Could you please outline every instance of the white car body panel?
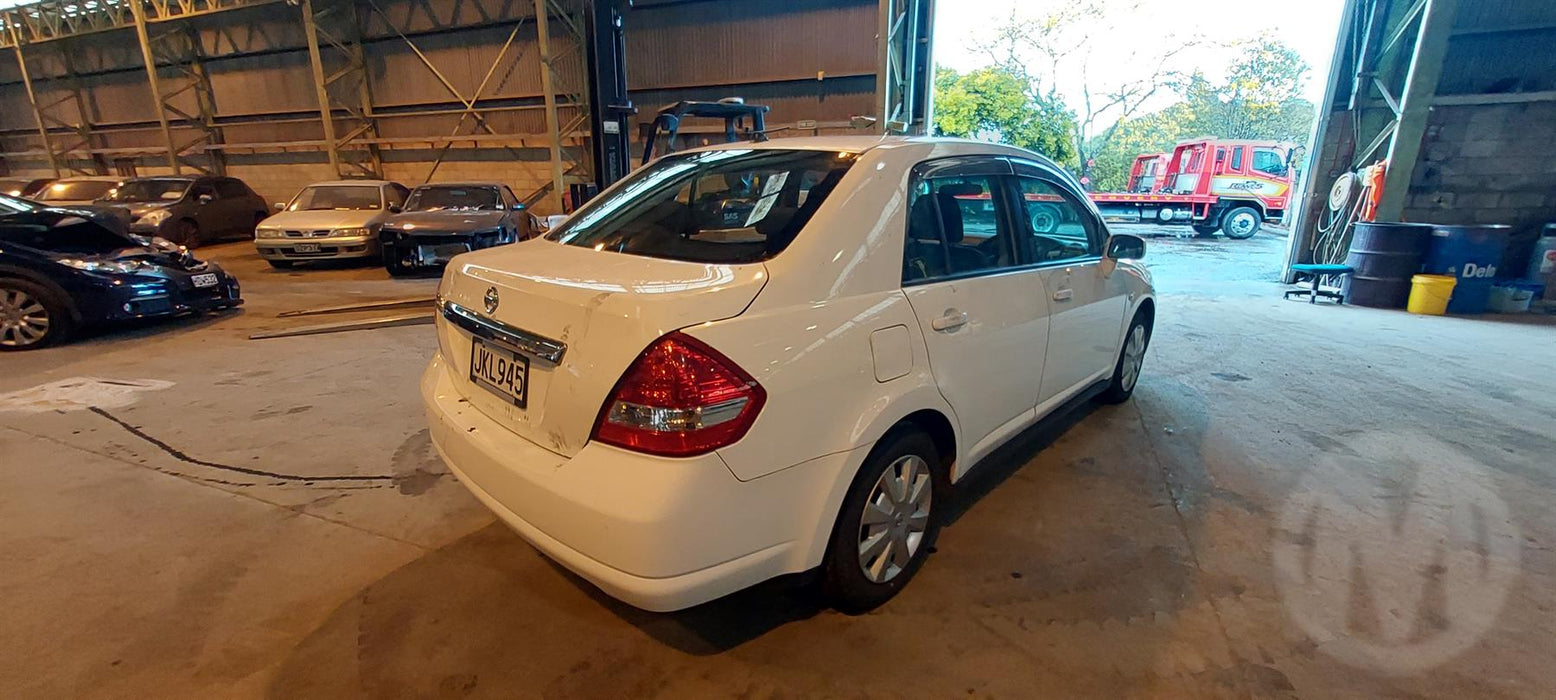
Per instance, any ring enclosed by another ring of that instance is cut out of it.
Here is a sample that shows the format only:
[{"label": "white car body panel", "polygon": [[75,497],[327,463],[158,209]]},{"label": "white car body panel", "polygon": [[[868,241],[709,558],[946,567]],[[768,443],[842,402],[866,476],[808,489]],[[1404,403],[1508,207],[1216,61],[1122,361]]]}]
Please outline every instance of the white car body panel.
[{"label": "white car body panel", "polygon": [[[568,345],[559,365],[532,359],[529,407],[521,410],[469,381],[471,334],[439,317],[439,351],[421,381],[435,446],[473,492],[530,542],[615,597],[650,610],[682,609],[775,576],[819,566],[847,488],[877,440],[910,415],[938,415],[950,425],[955,445],[953,481],[1005,440],[1113,373],[1129,318],[1151,297],[1149,275],[1134,262],[1105,260],[1044,267],[903,287],[901,280],[910,172],[925,159],[974,154],[1030,158],[1020,149],[966,141],[868,138],[789,139],[715,147],[807,149],[862,152],[857,162],[786,250],[760,264],[712,265],[598,251],[540,239],[463,255],[448,267],[439,296],[491,319]],[[658,338],[676,329],[712,347],[757,380],[768,396],[749,431],[738,441],[696,458],[661,458],[592,442],[589,437],[606,398],[631,362]],[[950,306],[968,312],[968,324],[946,333],[930,326]],[[482,309],[489,288],[502,300],[491,314]],[[1062,287],[1072,293],[1063,303],[1050,298]]]},{"label": "white car body panel", "polygon": [[[631,362],[653,341],[668,332],[694,324],[720,320],[741,314],[768,278],[763,265],[707,265],[593,251],[536,239],[457,256],[446,271],[439,291],[444,300],[487,315],[491,319],[567,344],[559,366],[537,359],[530,364],[528,408],[520,409],[479,387],[466,384],[465,398],[482,411],[503,421],[516,433],[566,457],[577,453],[588,440],[603,401]],[[440,347],[449,350],[450,365],[465,378],[469,373],[471,342],[467,334],[443,324]],[[484,302],[487,290],[495,290],[500,301],[496,312],[485,314]]]}]

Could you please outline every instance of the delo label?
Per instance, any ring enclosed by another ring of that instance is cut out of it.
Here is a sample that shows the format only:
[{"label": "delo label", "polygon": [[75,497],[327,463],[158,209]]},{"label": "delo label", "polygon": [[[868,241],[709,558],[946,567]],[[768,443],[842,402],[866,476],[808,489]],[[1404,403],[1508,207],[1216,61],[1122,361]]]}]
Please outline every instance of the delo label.
[{"label": "delo label", "polygon": [[1479,278],[1491,278],[1495,276],[1496,272],[1496,265],[1490,265],[1481,266],[1473,263],[1465,263],[1462,269],[1455,273],[1451,267],[1448,272],[1464,279]]}]

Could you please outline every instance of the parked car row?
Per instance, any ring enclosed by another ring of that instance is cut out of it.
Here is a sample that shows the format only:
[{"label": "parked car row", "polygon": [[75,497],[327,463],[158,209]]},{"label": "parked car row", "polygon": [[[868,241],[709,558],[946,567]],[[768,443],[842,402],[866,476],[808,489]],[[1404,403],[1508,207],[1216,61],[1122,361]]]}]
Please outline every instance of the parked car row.
[{"label": "parked car row", "polygon": [[257,226],[255,240],[258,254],[276,268],[290,268],[299,262],[346,259],[380,259],[391,275],[443,267],[454,255],[533,238],[539,231],[538,223],[507,185],[491,182],[424,184],[412,190],[390,181],[354,180],[317,183],[303,188],[289,203],[276,205],[280,211]]},{"label": "parked car row", "polygon": [[238,280],[215,263],[196,259],[187,249],[162,238],[135,235],[126,231],[123,219],[105,212],[48,206],[0,194],[0,351],[36,349],[59,343],[80,327],[129,320],[174,316],[233,308],[243,303]]},{"label": "parked car row", "polygon": [[495,182],[429,183],[412,189],[391,181],[349,180],[316,183],[303,188],[288,202],[274,204],[274,215],[263,199],[241,180],[223,176],[76,176],[63,178],[0,178],[0,194],[27,199],[48,207],[107,212],[123,221],[129,234],[160,237],[191,249],[216,241],[253,237],[258,254],[275,268],[290,268],[300,262],[349,259],[380,261],[393,276],[442,267],[456,254],[534,238],[543,228],[508,186]]}]

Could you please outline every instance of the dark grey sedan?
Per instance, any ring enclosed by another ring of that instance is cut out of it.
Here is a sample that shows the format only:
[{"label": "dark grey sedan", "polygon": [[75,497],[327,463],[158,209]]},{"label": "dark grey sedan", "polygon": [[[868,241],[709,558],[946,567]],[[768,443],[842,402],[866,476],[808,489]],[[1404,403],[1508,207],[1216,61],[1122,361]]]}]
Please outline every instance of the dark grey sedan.
[{"label": "dark grey sedan", "polygon": [[97,202],[97,206],[114,209],[128,218],[130,233],[148,236],[159,236],[190,248],[221,239],[252,238],[257,224],[269,214],[267,203],[240,180],[228,177],[212,176],[189,177],[161,176],[128,179]]},{"label": "dark grey sedan", "polygon": [[532,238],[539,230],[533,217],[507,186],[499,183],[470,183],[446,183],[422,185],[413,190],[406,201],[404,211],[387,219],[380,229],[379,234],[386,269],[393,275],[407,274],[415,270],[441,268],[456,254]]}]

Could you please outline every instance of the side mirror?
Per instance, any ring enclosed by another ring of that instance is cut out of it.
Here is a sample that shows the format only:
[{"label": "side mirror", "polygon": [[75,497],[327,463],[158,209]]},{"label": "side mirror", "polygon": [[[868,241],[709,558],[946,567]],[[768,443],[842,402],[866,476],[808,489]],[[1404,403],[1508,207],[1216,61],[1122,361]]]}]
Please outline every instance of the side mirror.
[{"label": "side mirror", "polygon": [[1114,260],[1129,260],[1140,259],[1145,256],[1146,246],[1145,240],[1135,235],[1125,234],[1113,234],[1107,240],[1105,257]]},{"label": "side mirror", "polygon": [[403,207],[398,204],[391,204],[388,208],[389,213],[398,214],[403,212]]},{"label": "side mirror", "polygon": [[198,204],[207,204],[214,200],[213,196],[209,194],[201,194],[196,197]]},{"label": "side mirror", "polygon": [[276,202],[272,204],[275,211],[284,211],[286,204],[281,202]]}]

